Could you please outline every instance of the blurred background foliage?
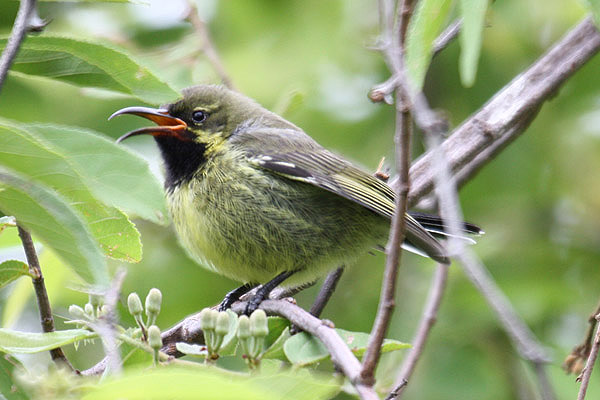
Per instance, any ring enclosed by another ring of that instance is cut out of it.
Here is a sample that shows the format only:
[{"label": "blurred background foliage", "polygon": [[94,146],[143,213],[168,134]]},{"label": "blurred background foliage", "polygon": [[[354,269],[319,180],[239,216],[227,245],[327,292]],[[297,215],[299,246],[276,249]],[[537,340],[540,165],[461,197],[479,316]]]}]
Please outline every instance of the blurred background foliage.
[{"label": "blurred background foliage", "polygon": [[[461,190],[461,200],[466,218],[481,225],[486,232],[475,248],[520,314],[543,343],[550,348],[555,359],[548,371],[560,398],[573,398],[578,388],[573,376],[568,376],[559,368],[565,355],[584,337],[588,316],[597,304],[600,291],[600,124],[600,58],[596,57],[574,76],[541,111],[528,130]],[[374,171],[382,156],[393,166],[394,110],[389,106],[371,103],[366,97],[370,88],[390,76],[380,54],[372,49],[378,34],[377,0],[288,1],[258,0],[217,1],[199,0],[196,4],[235,87],[273,111],[279,111],[326,146]],[[446,297],[423,358],[407,390],[406,399],[490,399],[533,398],[537,390],[531,367],[518,358],[493,313],[456,264],[452,266]],[[455,41],[435,59],[426,78],[425,91],[432,106],[445,111],[453,127],[458,125],[586,15],[584,2],[573,0],[495,1],[488,14],[476,83],[469,89],[462,87],[458,73],[459,43]],[[198,83],[219,83],[219,78],[201,52],[202,38],[185,19],[187,2],[162,0],[141,4],[40,2],[40,17],[52,20],[45,32],[111,42],[125,48],[177,90]],[[239,284],[204,270],[187,258],[170,228],[135,219],[145,249],[142,263],[128,265],[123,293],[137,291],[143,296],[153,286],[161,289],[165,299],[158,323],[164,330],[189,314],[221,301],[223,294]],[[140,105],[139,100],[100,90],[82,89],[61,82],[11,73],[0,96],[0,116],[26,122],[51,122],[94,129],[113,139],[140,125],[140,120],[126,117],[107,122],[108,115],[125,106]],[[383,254],[367,255],[348,268],[323,316],[347,330],[369,331],[376,311],[384,260]],[[403,256],[395,312],[388,337],[411,341],[435,264],[416,255]],[[1,326],[38,332],[39,322],[30,282],[23,279],[0,291]],[[72,275],[51,252],[43,251],[41,260],[55,314],[64,316],[69,303],[85,304],[87,297],[69,288]],[[387,354],[377,372],[381,388],[391,385],[403,352]],[[158,175],[161,171],[152,139],[139,137],[124,144],[147,158]],[[0,32],[9,34],[19,2],[0,0]],[[0,258],[13,258],[20,250],[14,228],[0,235]],[[102,353],[90,357],[91,347],[69,349],[68,356],[81,369],[92,366]],[[299,304],[308,308],[318,289],[312,288],[296,296]],[[600,374],[594,374],[588,399],[600,396]],[[50,357],[45,353],[29,363],[48,363]],[[421,138],[415,137],[414,156],[422,151]]]}]

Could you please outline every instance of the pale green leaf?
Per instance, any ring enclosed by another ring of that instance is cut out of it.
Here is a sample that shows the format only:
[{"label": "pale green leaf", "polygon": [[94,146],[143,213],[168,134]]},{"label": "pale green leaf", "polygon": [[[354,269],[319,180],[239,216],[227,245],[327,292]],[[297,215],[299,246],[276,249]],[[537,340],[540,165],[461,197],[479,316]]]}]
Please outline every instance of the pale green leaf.
[{"label": "pale green leaf", "polygon": [[20,277],[29,275],[29,268],[27,264],[21,261],[17,260],[8,260],[0,263],[0,288],[15,280]]},{"label": "pale green leaf", "polygon": [[407,74],[413,85],[416,90],[421,90],[423,86],[426,74],[430,64],[433,52],[433,42],[441,31],[446,21],[452,4],[452,0],[423,0],[418,2],[415,12],[410,21],[407,33],[406,44],[406,54],[405,58]]},{"label": "pale green leaf", "polygon": [[[302,332],[293,336],[284,343],[284,351],[287,358],[293,363],[299,365],[308,365],[325,359],[329,357],[329,353],[323,344],[315,337],[305,332]],[[365,351],[368,343],[369,335],[361,332],[351,332],[340,329],[336,329],[336,331],[356,356],[361,356]],[[382,353],[408,348],[411,345],[395,340],[385,339],[381,348]]]},{"label": "pale green leaf", "polygon": [[[154,75],[145,67],[136,62],[126,52],[104,44],[64,37],[45,36],[28,36],[22,45],[19,53],[14,62],[12,69],[26,74],[46,77],[63,81],[79,86],[88,87],[96,87],[115,91],[131,95],[151,104],[159,104],[173,100],[179,97],[178,93]],[[0,48],[6,47],[7,39],[0,39]]]},{"label": "pale green leaf", "polygon": [[485,23],[485,17],[488,5],[488,0],[459,0],[462,23],[459,35],[459,40],[461,47],[461,51],[459,61],[459,69],[461,80],[464,86],[470,87],[474,84],[477,70],[482,41],[483,31]]},{"label": "pale green leaf", "polygon": [[0,328],[0,351],[8,353],[35,353],[49,350],[79,341],[85,339],[89,339],[97,337],[96,333],[86,330],[81,329],[65,330],[46,333],[40,333],[24,332]]},{"label": "pale green leaf", "polygon": [[18,222],[49,246],[53,248],[60,257],[67,262],[79,276],[89,283],[105,287],[108,283],[108,274],[105,260],[100,249],[96,243],[86,222],[68,203],[64,198],[57,193],[42,185],[34,183],[15,172],[0,166],[0,200],[0,211],[16,217]]},{"label": "pale green leaf", "polygon": [[38,139],[43,139],[48,147],[52,145],[56,150],[60,149],[61,153],[67,156],[69,161],[85,181],[94,196],[109,205],[116,207],[136,216],[161,224],[166,224],[168,221],[163,189],[161,184],[150,170],[146,161],[134,153],[95,132],[79,128],[44,124],[26,125],[24,128],[35,134]]},{"label": "pale green leaf", "polygon": [[[142,252],[139,233],[125,214],[115,208],[106,206],[95,198],[89,190],[97,184],[93,174],[97,169],[93,169],[94,161],[102,157],[88,154],[89,168],[84,167],[81,152],[72,154],[65,141],[66,150],[46,140],[39,131],[26,126],[21,129],[13,125],[9,126],[0,121],[0,157],[4,165],[18,172],[32,181],[41,183],[57,191],[85,218],[94,237],[108,256],[126,261],[135,262],[140,261]],[[110,159],[106,159],[105,163],[110,163]],[[86,171],[87,175],[81,174]]]},{"label": "pale green leaf", "polygon": [[107,379],[97,386],[90,388],[89,392],[82,397],[83,400],[100,400],[116,398],[125,398],[131,400],[161,400],[165,399],[192,400],[278,400],[282,399],[295,400],[310,400],[329,399],[339,391],[339,384],[333,382],[329,379],[324,379],[309,375],[290,372],[283,372],[275,374],[263,374],[252,376],[239,374],[233,377],[231,373],[223,372],[214,368],[185,368],[173,366],[150,370],[146,369],[136,371],[128,370],[122,378]]}]

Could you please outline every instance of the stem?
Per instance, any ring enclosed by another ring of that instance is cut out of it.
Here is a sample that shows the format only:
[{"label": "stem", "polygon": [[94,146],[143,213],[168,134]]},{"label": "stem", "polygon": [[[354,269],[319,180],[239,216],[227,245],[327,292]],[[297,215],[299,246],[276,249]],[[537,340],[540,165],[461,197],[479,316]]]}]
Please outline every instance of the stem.
[{"label": "stem", "polygon": [[[21,239],[29,267],[29,272],[31,276],[36,296],[41,322],[43,332],[54,332],[54,322],[50,304],[37,254],[30,233],[20,226],[22,225],[17,225],[19,235]],[[60,347],[55,349],[50,350],[51,357],[57,364],[61,363],[67,366],[73,371],[73,368]]]}]

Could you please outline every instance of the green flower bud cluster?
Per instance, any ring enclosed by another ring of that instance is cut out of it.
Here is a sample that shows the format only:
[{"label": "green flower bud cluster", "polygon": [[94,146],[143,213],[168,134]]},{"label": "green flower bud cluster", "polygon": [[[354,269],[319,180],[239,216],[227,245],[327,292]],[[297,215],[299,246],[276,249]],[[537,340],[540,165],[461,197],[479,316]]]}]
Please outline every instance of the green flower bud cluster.
[{"label": "green flower bud cluster", "polygon": [[239,317],[237,335],[238,339],[243,355],[251,368],[257,367],[260,360],[260,356],[264,349],[264,340],[268,333],[268,325],[266,313],[262,310],[259,309],[255,311],[248,317],[244,315]]},{"label": "green flower bud cluster", "polygon": [[104,306],[103,301],[103,296],[96,294],[89,294],[89,302],[85,304],[83,308],[77,305],[71,305],[68,310],[70,315],[74,318],[75,322],[80,322],[76,325],[86,326],[85,322],[90,322],[102,317],[107,313],[107,307]]},{"label": "green flower bud cluster", "polygon": [[205,308],[200,312],[200,323],[204,336],[208,354],[207,361],[218,359],[218,352],[223,344],[223,340],[229,331],[229,314],[226,312],[219,312],[213,309]]},{"label": "green flower bud cluster", "polygon": [[155,325],[158,314],[160,313],[162,301],[162,294],[160,290],[153,287],[149,292],[145,300],[145,313],[147,317],[146,322],[143,321],[144,308],[142,305],[141,299],[137,293],[133,292],[128,296],[127,303],[129,312],[134,318],[137,324],[141,330],[144,338],[147,339],[149,334],[147,328],[147,327]]}]

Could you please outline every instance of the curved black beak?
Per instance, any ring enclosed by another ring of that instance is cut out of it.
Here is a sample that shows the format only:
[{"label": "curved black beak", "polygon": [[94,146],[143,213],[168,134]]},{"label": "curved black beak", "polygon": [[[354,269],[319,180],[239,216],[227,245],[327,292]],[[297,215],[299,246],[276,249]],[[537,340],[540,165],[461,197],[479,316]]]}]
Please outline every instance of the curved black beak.
[{"label": "curved black beak", "polygon": [[127,107],[113,113],[108,119],[125,114],[130,114],[140,116],[150,120],[159,126],[141,128],[129,132],[117,139],[117,143],[135,135],[149,134],[155,137],[160,136],[168,136],[177,138],[181,140],[192,140],[185,135],[187,124],[181,119],[171,116],[166,109],[157,109],[146,107]]}]

